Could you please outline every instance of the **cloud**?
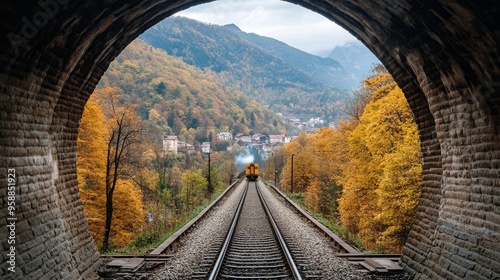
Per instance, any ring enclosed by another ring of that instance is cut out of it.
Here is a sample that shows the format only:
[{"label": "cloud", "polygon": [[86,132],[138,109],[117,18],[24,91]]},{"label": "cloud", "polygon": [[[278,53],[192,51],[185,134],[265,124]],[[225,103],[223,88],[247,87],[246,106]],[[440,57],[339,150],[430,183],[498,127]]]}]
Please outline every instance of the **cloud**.
[{"label": "cloud", "polygon": [[205,4],[199,5],[176,14],[182,16],[198,20],[203,22],[221,25],[233,23],[245,32],[254,33],[264,36],[271,37],[284,42],[291,46],[313,54],[325,56],[336,46],[358,40],[338,25],[324,17],[300,6],[283,1],[269,0],[220,0]]}]

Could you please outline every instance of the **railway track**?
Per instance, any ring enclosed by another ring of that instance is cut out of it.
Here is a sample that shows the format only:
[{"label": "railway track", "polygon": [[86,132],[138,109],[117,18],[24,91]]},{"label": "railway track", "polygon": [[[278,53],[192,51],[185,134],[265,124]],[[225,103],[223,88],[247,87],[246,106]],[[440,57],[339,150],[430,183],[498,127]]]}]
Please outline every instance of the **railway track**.
[{"label": "railway track", "polygon": [[[303,264],[301,252],[290,252],[286,243],[259,189],[257,182],[249,182],[248,181],[223,243],[218,246],[219,250],[211,250],[212,254],[207,255],[200,268],[206,268],[193,274],[193,278],[210,279],[303,279],[299,269]],[[299,267],[295,262],[292,253],[299,257]]]},{"label": "railway track", "polygon": [[[266,203],[262,200],[259,189],[263,186],[262,182],[251,182],[245,181],[240,184],[236,183],[231,186],[239,185],[237,194],[232,200],[232,206],[226,209],[228,215],[223,223],[212,226],[219,228],[216,234],[212,234],[209,242],[204,242],[205,238],[199,239],[205,246],[197,261],[193,262],[186,266],[185,274],[181,274],[183,279],[309,279],[323,279],[321,274],[328,273],[320,268],[315,261],[311,262],[309,255],[304,255],[304,246],[301,238],[297,238],[294,223],[282,215],[282,211],[274,213],[276,220],[267,218],[272,214],[265,207]],[[114,256],[104,269],[98,273],[100,277],[107,278],[151,279],[158,273],[157,269],[167,262],[172,262],[180,239],[208,212],[212,207],[208,207],[193,221],[188,224],[147,255],[141,256]],[[356,250],[347,245],[331,232],[323,232],[330,238],[340,257],[344,257],[361,264],[373,259],[373,255],[362,255]],[[391,273],[395,270],[375,264],[376,272]],[[315,224],[321,231],[323,227],[309,217],[311,223]],[[268,190],[263,189],[265,196],[273,195]],[[225,196],[233,188],[229,188],[218,200]],[[272,204],[270,208],[277,212],[276,205]],[[188,256],[196,256],[196,252],[192,251]],[[279,234],[278,225],[284,232]],[[285,197],[288,203],[294,204]],[[218,205],[215,201],[211,206]],[[289,259],[294,263],[290,265]],[[308,216],[305,212],[301,214]]]},{"label": "railway track", "polygon": [[302,279],[297,267],[277,226],[257,186],[257,182],[249,182],[243,195],[228,233],[219,255],[208,279]]}]

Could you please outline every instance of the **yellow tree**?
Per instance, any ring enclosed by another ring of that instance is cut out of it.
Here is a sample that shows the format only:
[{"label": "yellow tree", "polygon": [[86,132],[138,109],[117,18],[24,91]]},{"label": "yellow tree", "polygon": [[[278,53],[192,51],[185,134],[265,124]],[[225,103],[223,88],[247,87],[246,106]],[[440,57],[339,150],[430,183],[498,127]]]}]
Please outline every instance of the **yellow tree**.
[{"label": "yellow tree", "polygon": [[[308,139],[306,135],[302,133],[293,141],[284,146],[284,152],[285,164],[283,168],[282,175],[281,184],[288,192],[297,193],[305,192],[308,185],[309,185],[313,178],[317,167],[314,160],[311,160],[311,154],[308,145]],[[293,173],[292,171],[292,157],[293,158]],[[292,179],[292,172],[294,177]],[[293,184],[293,191],[292,188],[292,182]]]},{"label": "yellow tree", "polygon": [[376,226],[370,223],[375,215],[379,212],[374,194],[377,186],[379,172],[377,166],[364,142],[366,135],[366,131],[361,124],[351,134],[348,141],[350,158],[348,163],[343,166],[344,177],[342,180],[343,188],[343,192],[342,196],[339,200],[339,208],[341,220],[344,225],[350,232],[360,236],[366,243],[368,238],[377,234],[371,230],[371,226]]},{"label": "yellow tree", "polygon": [[[80,124],[77,146],[77,168],[79,187],[82,199],[84,205],[84,209],[91,232],[97,244],[101,244],[103,240],[106,216],[106,186],[105,184],[106,180],[107,146],[109,135],[106,125],[108,121],[102,111],[98,103],[96,93],[90,98],[85,107]],[[142,196],[139,190],[126,180],[118,179],[115,200],[119,201],[115,206],[115,211],[113,211],[114,229],[110,237],[115,245],[122,246],[126,245],[131,239],[135,231],[139,229],[139,225],[144,216],[142,212]]]},{"label": "yellow tree", "polygon": [[382,164],[383,168],[383,173],[377,193],[378,197],[378,204],[381,210],[381,214],[376,218],[387,227],[378,238],[377,243],[378,247],[387,252],[400,252],[401,248],[404,244],[415,216],[419,198],[421,193],[421,186],[422,166],[420,162],[421,154],[418,138],[418,133],[416,124],[408,123],[403,126],[404,139],[398,145],[393,153],[386,155]]},{"label": "yellow tree", "polygon": [[95,95],[92,95],[85,106],[80,125],[77,143],[77,167],[78,183],[84,209],[91,233],[97,243],[101,243],[104,226],[105,214],[104,208],[105,202],[105,184],[104,184],[106,173],[106,141],[108,134],[104,126],[105,118],[95,98]]},{"label": "yellow tree", "polygon": [[[389,74],[381,68],[377,68],[374,76],[365,81],[365,88],[370,94],[370,100],[365,108],[358,125],[350,134],[348,142],[350,159],[343,167],[344,174],[343,183],[343,194],[339,202],[339,207],[342,223],[352,232],[358,235],[369,249],[375,249],[395,251],[395,244],[401,243],[402,234],[410,226],[409,222],[412,211],[408,212],[410,208],[414,209],[415,203],[407,203],[414,200],[420,186],[415,178],[420,176],[415,165],[420,165],[419,156],[418,138],[416,134],[416,127],[411,112],[403,94]],[[403,211],[395,215],[388,208],[402,203],[407,206],[397,208]],[[397,176],[403,182],[412,182],[398,187],[390,185],[397,181]],[[408,144],[417,151],[410,152],[408,147],[400,148]],[[398,224],[404,220],[406,224]],[[397,236],[399,241],[392,239]],[[391,220],[398,217],[398,221]],[[393,244],[388,246],[384,243]]]},{"label": "yellow tree", "polygon": [[140,231],[142,225],[145,218],[141,199],[142,195],[141,191],[128,180],[118,179],[116,185],[116,189],[114,193],[114,200],[118,202],[114,204],[113,219],[114,223],[113,228],[115,229],[110,234],[110,238],[115,246],[123,247],[129,244]]},{"label": "yellow tree", "polygon": [[338,180],[342,173],[341,168],[342,164],[346,161],[348,149],[346,144],[347,140],[343,129],[336,130],[329,128],[322,128],[316,133],[308,137],[309,150],[310,158],[309,162],[316,165],[316,173],[311,183],[307,188],[305,196],[305,202],[307,206],[312,208],[326,216],[336,218],[338,209],[337,201],[341,193],[341,185]]}]

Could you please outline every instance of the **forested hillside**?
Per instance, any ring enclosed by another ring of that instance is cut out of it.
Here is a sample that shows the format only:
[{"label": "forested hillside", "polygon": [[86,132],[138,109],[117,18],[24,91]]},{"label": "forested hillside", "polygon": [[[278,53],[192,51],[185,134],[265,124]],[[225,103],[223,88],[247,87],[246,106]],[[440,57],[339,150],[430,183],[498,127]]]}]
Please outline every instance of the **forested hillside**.
[{"label": "forested hillside", "polygon": [[187,63],[215,74],[219,81],[243,92],[248,96],[266,105],[275,112],[286,114],[307,114],[324,118],[332,122],[338,114],[338,109],[345,96],[330,83],[325,83],[329,74],[336,73],[342,73],[342,67],[332,59],[315,57],[293,48],[273,39],[244,33],[240,31],[234,25],[224,26],[211,25],[180,17],[174,17],[166,19],[143,33],[140,38],[152,45],[165,50],[170,54],[181,58]]},{"label": "forested hillside", "polygon": [[214,81],[213,76],[185,63],[180,59],[170,56],[164,51],[153,47],[140,40],[136,40],[125,49],[110,66],[98,85],[98,89],[109,86],[123,92],[124,103],[137,104],[137,111],[143,120],[148,120],[157,130],[159,134],[176,134],[183,140],[190,142],[195,140],[199,142],[211,141],[217,132],[224,131],[239,132],[280,133],[284,132],[284,126],[282,120],[272,112],[239,92]]}]

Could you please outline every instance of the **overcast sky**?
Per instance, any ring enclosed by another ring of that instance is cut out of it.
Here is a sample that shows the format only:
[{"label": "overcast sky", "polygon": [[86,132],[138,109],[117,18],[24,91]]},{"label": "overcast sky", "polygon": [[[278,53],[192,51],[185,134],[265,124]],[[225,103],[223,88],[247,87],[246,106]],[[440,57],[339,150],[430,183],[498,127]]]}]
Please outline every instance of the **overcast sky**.
[{"label": "overcast sky", "polygon": [[309,53],[322,56],[327,56],[334,47],[349,42],[358,40],[344,29],[333,22],[316,13],[297,5],[282,1],[272,0],[220,0],[205,4],[199,5],[183,11],[177,14],[178,15],[198,20],[203,22],[221,25],[232,23],[236,24],[240,29],[246,32],[274,38]]}]

